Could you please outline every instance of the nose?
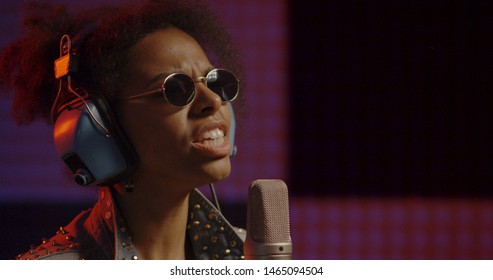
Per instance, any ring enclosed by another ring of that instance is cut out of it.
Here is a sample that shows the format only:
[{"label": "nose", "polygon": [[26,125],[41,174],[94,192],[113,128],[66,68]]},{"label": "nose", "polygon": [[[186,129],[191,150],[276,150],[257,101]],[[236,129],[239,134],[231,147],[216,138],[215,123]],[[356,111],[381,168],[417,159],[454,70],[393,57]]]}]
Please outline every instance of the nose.
[{"label": "nose", "polygon": [[218,94],[209,89],[203,82],[197,80],[196,85],[196,95],[192,104],[191,110],[195,115],[202,116],[212,115],[218,111],[221,107],[223,102]]}]

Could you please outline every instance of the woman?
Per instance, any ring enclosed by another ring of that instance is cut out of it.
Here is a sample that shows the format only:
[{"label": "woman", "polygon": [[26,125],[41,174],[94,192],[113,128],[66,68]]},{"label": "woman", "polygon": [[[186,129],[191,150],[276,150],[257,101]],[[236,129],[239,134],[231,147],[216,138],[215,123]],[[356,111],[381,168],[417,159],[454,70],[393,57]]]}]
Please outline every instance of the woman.
[{"label": "woman", "polygon": [[[81,213],[69,225],[60,228],[56,235],[16,258],[21,259],[243,259],[241,230],[231,227],[217,209],[194,188],[224,179],[229,175],[232,145],[229,140],[231,113],[228,103],[237,97],[239,84],[233,73],[238,73],[237,55],[231,46],[229,37],[202,3],[175,1],[151,1],[138,7],[102,8],[71,16],[63,7],[33,5],[26,21],[28,32],[24,38],[9,45],[1,53],[2,81],[13,86],[16,91],[13,108],[14,115],[20,124],[39,119],[55,119],[55,144],[61,138],[66,139],[66,130],[60,128],[65,116],[78,112],[85,112],[93,127],[111,139],[116,130],[121,131],[121,138],[130,144],[123,149],[127,159],[125,170],[109,178],[98,178],[97,170],[73,168],[77,180],[85,184],[92,181],[101,185],[99,200],[92,209]],[[91,103],[94,98],[102,100],[115,123],[108,123],[104,116],[106,112]],[[85,147],[98,146],[89,138],[80,145]],[[51,71],[44,70],[55,61],[56,80]],[[72,160],[67,160],[65,155],[61,155],[72,170]]]}]

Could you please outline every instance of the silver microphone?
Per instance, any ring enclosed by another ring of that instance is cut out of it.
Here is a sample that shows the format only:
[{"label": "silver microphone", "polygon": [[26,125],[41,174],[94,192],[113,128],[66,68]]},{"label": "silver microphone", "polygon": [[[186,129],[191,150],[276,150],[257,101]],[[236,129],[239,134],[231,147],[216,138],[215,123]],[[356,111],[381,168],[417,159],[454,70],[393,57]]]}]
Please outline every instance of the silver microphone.
[{"label": "silver microphone", "polygon": [[286,184],[281,180],[257,180],[251,183],[248,193],[247,216],[247,231],[244,249],[245,259],[271,260],[287,260],[291,259],[292,253],[292,243],[290,233],[288,192]]}]

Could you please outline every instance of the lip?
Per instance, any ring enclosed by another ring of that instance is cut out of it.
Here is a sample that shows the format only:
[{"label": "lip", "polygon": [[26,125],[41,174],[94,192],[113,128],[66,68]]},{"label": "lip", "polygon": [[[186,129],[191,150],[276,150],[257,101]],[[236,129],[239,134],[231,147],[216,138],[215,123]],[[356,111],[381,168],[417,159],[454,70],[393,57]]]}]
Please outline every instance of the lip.
[{"label": "lip", "polygon": [[[221,158],[229,155],[231,151],[231,145],[229,139],[229,134],[228,127],[224,121],[213,121],[199,128],[195,134],[194,141],[193,139],[192,146],[193,148],[203,154],[212,158]],[[222,145],[218,146],[213,146],[205,145],[201,142],[205,139],[202,138],[204,133],[208,131],[214,130],[215,129],[221,129],[224,133],[224,141]]]}]

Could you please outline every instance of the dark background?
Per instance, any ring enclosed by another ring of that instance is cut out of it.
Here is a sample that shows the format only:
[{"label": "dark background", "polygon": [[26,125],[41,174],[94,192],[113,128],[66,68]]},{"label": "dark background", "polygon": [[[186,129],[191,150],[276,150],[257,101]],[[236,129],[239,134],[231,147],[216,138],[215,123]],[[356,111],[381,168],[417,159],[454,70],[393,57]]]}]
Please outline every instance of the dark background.
[{"label": "dark background", "polygon": [[491,197],[493,193],[492,181],[493,149],[492,129],[493,5],[490,1],[349,1],[291,1],[290,35],[291,39],[290,86],[291,115],[290,154],[290,185],[296,186],[295,195],[368,196],[400,196]]}]

